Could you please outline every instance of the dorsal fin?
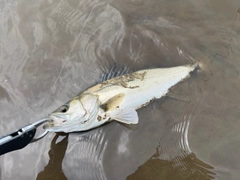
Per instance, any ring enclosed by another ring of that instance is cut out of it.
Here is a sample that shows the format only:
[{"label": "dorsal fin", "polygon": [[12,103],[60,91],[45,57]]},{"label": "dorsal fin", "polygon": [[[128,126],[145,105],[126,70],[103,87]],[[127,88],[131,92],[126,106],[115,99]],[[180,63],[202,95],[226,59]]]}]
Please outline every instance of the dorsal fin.
[{"label": "dorsal fin", "polygon": [[109,79],[119,76],[133,72],[134,70],[126,66],[120,65],[116,63],[115,63],[109,67],[104,68],[102,71],[103,71],[102,75],[98,81],[96,82],[99,83],[100,83]]}]

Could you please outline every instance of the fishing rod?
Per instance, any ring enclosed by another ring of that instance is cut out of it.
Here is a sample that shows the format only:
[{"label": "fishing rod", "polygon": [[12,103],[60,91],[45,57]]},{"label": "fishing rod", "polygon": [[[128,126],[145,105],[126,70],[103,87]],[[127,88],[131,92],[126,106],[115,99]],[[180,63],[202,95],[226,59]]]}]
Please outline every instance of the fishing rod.
[{"label": "fishing rod", "polygon": [[7,135],[0,138],[0,156],[6,153],[24,148],[26,146],[30,143],[37,141],[44,137],[48,132],[49,131],[45,131],[40,135],[36,137],[35,136],[37,128],[43,124],[49,121],[49,119],[42,119],[32,124],[27,125],[10,134]]}]

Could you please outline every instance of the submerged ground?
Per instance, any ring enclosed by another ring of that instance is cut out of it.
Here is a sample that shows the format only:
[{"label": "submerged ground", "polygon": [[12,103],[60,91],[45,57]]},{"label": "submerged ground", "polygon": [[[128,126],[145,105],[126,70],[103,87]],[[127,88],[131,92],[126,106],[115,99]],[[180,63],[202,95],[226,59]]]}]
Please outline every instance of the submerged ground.
[{"label": "submerged ground", "polygon": [[0,88],[0,137],[30,123],[35,122],[54,110],[80,92],[97,83],[104,72],[117,65],[130,70],[135,70],[154,67],[168,67],[198,62],[202,63],[202,70],[194,72],[189,79],[174,87],[167,96],[138,111],[140,119],[139,126],[132,128],[114,122],[91,131],[82,133],[58,134],[51,133],[41,140],[28,146],[20,151],[16,151],[0,157],[0,179],[4,180],[21,179],[111,179],[117,180],[162,179],[238,179],[240,166],[240,125],[239,121],[240,113],[240,78],[239,74],[240,64],[239,60],[240,54],[240,2],[236,0],[227,1],[219,0],[206,0],[199,2],[191,0],[179,1],[147,0],[130,0],[126,1],[110,0],[84,0],[80,1],[72,0],[65,1],[53,0],[25,1],[1,0],[0,5]]}]

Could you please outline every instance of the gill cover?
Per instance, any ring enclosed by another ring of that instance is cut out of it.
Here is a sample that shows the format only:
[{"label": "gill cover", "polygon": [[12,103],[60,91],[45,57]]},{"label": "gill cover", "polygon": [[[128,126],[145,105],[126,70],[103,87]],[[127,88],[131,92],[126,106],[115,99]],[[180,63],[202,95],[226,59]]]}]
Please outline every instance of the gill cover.
[{"label": "gill cover", "polygon": [[[51,119],[51,122],[45,125],[43,129],[47,129],[48,131],[61,132],[70,132],[91,129],[91,125],[92,123],[96,118],[98,111],[99,104],[97,96],[91,95],[93,94],[84,93],[80,96],[77,96],[67,103],[59,108],[55,111],[49,115],[49,119]],[[66,106],[68,111],[64,112],[63,113],[63,109],[65,111]]]}]

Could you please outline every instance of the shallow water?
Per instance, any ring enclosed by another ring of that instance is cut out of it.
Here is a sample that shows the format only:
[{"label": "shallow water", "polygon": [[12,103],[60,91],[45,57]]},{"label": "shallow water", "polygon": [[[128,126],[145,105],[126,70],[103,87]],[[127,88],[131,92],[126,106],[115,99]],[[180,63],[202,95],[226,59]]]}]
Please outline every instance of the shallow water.
[{"label": "shallow water", "polygon": [[112,67],[114,63],[133,70],[155,67],[167,67],[198,62],[202,63],[202,71],[194,72],[190,78],[174,87],[167,96],[138,111],[140,119],[139,126],[132,128],[126,127],[118,123],[113,122],[101,127],[84,133],[58,134],[51,133],[41,140],[28,146],[22,150],[13,152],[0,157],[0,180],[17,179],[129,179],[238,179],[240,166],[240,134],[239,129],[240,105],[239,60],[240,54],[240,2],[236,0],[228,1],[218,0],[197,2],[189,0],[184,1],[140,0],[121,1],[113,0],[106,1],[96,0],[91,1],[87,0],[79,1],[74,0],[62,1],[53,0],[25,1],[11,1],[1,0],[0,5],[0,103],[1,110],[0,119],[0,137],[27,124],[38,120],[57,108],[77,94],[98,82],[104,72]]}]

